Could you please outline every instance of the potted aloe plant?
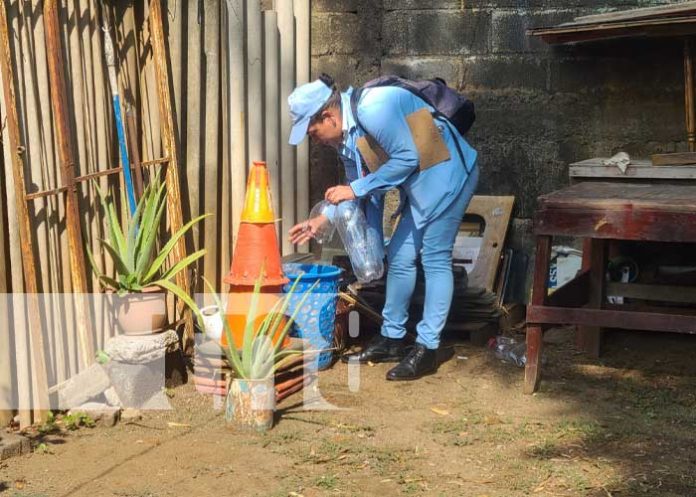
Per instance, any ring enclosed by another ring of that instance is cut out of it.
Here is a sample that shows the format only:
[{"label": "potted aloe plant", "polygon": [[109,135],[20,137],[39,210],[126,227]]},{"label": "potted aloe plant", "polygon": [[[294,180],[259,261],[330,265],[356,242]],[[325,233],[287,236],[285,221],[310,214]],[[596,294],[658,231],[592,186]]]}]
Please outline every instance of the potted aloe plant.
[{"label": "potted aloe plant", "polygon": [[[273,426],[276,398],[275,394],[274,375],[279,362],[288,356],[303,354],[300,350],[283,349],[284,340],[291,328],[300,309],[317,283],[306,291],[295,306],[290,317],[286,318],[291,298],[299,281],[299,277],[287,293],[277,301],[269,313],[265,315],[262,321],[257,325],[257,314],[264,269],[253,287],[246,318],[241,349],[236,347],[228,320],[221,316],[226,342],[223,349],[234,375],[229,384],[225,408],[225,417],[228,427],[245,430],[266,431]],[[210,282],[205,280],[218,308],[223,309],[223,305]]]},{"label": "potted aloe plant", "polygon": [[166,292],[171,292],[189,306],[200,319],[200,312],[191,297],[172,281],[177,274],[205,255],[206,250],[200,250],[177,262],[169,268],[165,268],[165,263],[176,244],[195,225],[210,214],[205,214],[194,218],[182,227],[156,252],[158,234],[166,205],[165,185],[157,174],[144,191],[133,215],[128,214],[123,227],[119,221],[114,203],[97,187],[102,207],[106,217],[108,240],[101,239],[100,242],[113,261],[116,275],[112,277],[102,273],[96,265],[93,255],[88,251],[89,259],[95,273],[108,292],[112,292],[116,321],[124,334],[135,335],[155,333],[163,329],[166,324]]}]

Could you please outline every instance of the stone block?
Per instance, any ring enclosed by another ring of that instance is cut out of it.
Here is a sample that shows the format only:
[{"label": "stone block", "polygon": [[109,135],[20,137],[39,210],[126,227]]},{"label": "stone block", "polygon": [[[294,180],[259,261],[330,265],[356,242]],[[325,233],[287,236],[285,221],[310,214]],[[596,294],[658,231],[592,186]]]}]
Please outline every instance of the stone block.
[{"label": "stone block", "polygon": [[108,370],[111,381],[123,407],[167,409],[169,404],[163,392],[165,385],[164,359],[146,364],[131,364],[112,361],[108,364]]},{"label": "stone block", "polygon": [[385,13],[383,23],[383,38],[385,42],[385,54],[390,55],[460,55],[484,53],[490,50],[490,33],[491,15],[488,11],[467,9],[463,11],[421,11],[417,12],[397,11]]},{"label": "stone block", "polygon": [[89,402],[69,410],[69,414],[81,413],[85,413],[94,421],[101,426],[112,427],[116,424],[119,418],[120,408],[97,402]]},{"label": "stone block", "polygon": [[23,436],[13,433],[0,433],[0,461],[10,458],[31,453],[31,445],[29,439]]},{"label": "stone block", "polygon": [[84,403],[101,394],[111,385],[109,377],[102,365],[96,363],[53,388],[50,393],[57,393],[57,406],[52,400],[52,407],[65,410]]},{"label": "stone block", "polygon": [[137,336],[131,336],[121,335],[110,338],[105,345],[104,350],[111,360],[131,364],[146,364],[164,358],[167,352],[171,352],[177,349],[179,345],[177,332],[173,330],[169,330],[165,332],[153,335]]}]

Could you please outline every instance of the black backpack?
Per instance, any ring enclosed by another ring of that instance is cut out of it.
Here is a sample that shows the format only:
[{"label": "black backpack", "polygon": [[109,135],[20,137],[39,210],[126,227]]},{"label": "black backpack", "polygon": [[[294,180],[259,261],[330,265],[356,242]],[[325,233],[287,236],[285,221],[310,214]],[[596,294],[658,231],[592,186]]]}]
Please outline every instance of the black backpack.
[{"label": "black backpack", "polygon": [[446,81],[441,78],[437,78],[426,80],[410,80],[392,75],[385,75],[369,81],[353,92],[351,99],[352,112],[358,126],[364,129],[358,120],[357,111],[357,105],[364,90],[370,88],[392,86],[405,89],[423,100],[435,109],[434,117],[444,117],[454,126],[461,135],[465,135],[469,131],[475,120],[475,111],[473,102],[447,85]]}]

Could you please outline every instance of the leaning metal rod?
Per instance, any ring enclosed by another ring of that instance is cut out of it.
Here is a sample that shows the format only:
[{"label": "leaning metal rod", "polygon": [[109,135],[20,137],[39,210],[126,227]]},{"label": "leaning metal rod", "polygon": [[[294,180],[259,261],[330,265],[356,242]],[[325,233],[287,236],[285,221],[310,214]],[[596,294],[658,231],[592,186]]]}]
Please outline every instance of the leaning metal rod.
[{"label": "leaning metal rod", "polygon": [[[77,183],[87,181],[93,179],[118,173],[122,171],[121,167],[114,168],[100,171],[81,176],[75,177],[74,180]],[[65,192],[69,189],[66,187],[60,187],[55,189],[28,194],[24,197],[28,201]],[[170,159],[164,158],[139,163],[140,168],[156,165],[167,164]]]}]

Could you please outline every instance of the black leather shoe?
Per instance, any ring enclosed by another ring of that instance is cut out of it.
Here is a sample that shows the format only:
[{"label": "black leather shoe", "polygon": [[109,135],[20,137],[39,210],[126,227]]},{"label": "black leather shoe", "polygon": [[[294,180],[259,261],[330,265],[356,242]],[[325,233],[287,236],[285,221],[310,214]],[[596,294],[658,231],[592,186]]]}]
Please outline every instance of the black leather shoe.
[{"label": "black leather shoe", "polygon": [[428,349],[424,346],[420,344],[415,344],[411,349],[407,356],[396,366],[387,372],[386,379],[392,381],[403,381],[414,380],[435,372],[437,369],[436,350]]},{"label": "black leather shoe", "polygon": [[354,361],[361,363],[365,363],[370,362],[374,363],[397,362],[401,361],[405,355],[404,339],[394,339],[385,337],[381,335],[377,335],[365,346],[361,352],[343,355],[341,358],[342,362],[346,363]]}]

